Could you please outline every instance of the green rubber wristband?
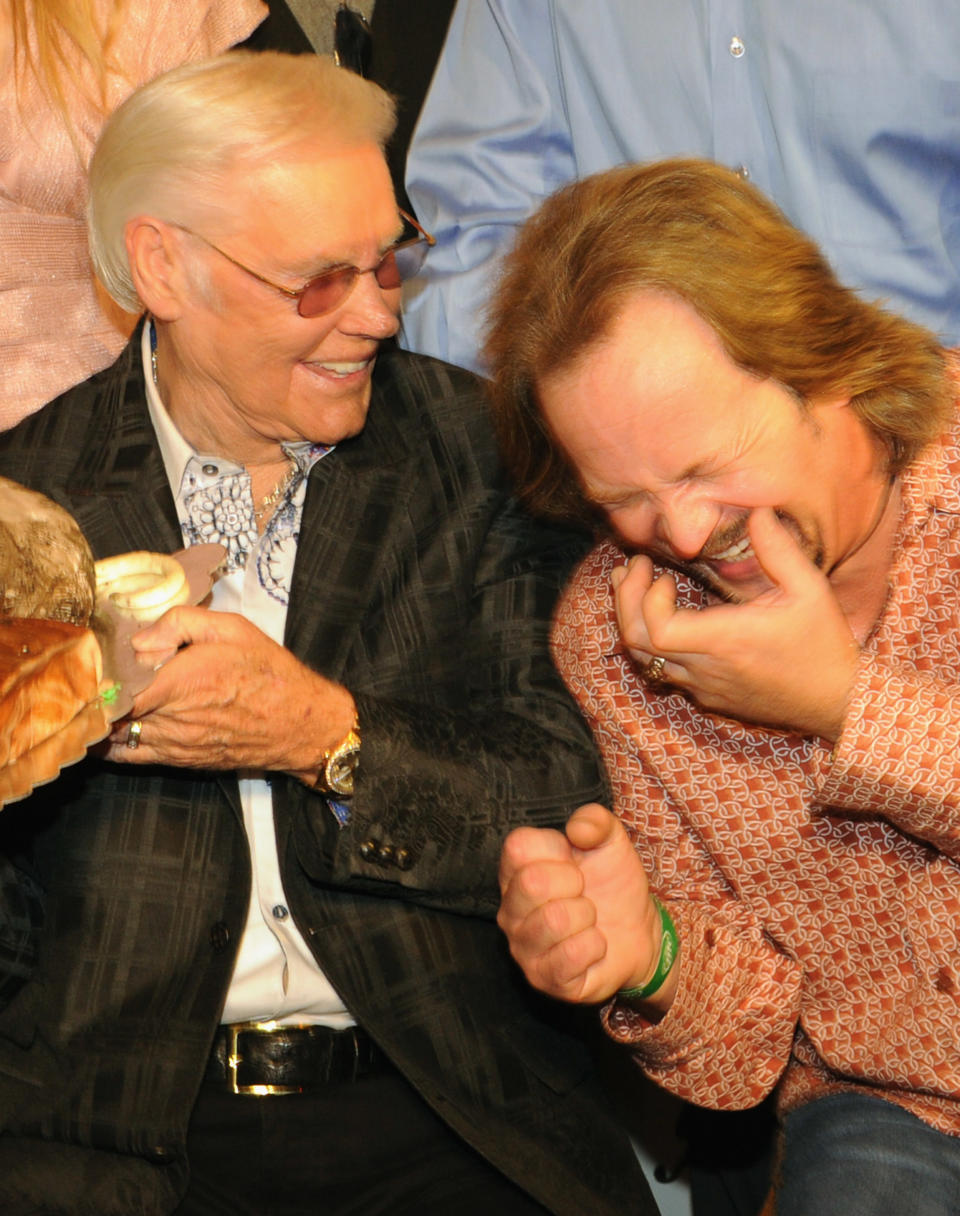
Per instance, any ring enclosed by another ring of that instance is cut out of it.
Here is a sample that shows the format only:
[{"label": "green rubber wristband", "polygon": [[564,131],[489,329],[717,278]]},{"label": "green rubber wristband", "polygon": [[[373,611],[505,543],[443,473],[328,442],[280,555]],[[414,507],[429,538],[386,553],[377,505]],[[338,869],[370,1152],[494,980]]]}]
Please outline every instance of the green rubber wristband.
[{"label": "green rubber wristband", "polygon": [[662,931],[659,955],[656,968],[650,980],[644,985],[618,991],[617,997],[630,1001],[647,999],[659,990],[666,980],[679,952],[679,941],[675,926],[669,913],[662,903],[654,895],[653,900],[659,913]]}]

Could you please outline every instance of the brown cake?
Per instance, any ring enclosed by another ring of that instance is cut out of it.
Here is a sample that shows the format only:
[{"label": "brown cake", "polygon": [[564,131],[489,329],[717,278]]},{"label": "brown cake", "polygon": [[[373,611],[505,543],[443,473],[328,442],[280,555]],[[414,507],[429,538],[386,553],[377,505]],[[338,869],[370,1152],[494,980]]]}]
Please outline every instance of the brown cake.
[{"label": "brown cake", "polygon": [[0,622],[0,767],[9,764],[62,729],[89,703],[97,698],[102,676],[100,647],[90,629],[63,622],[32,618]]},{"label": "brown cake", "polygon": [[0,800],[21,796],[37,782],[51,779],[63,764],[81,758],[87,742],[103,737],[109,726],[109,713],[99,698],[103,673],[101,649],[89,625],[98,594],[103,611],[98,615],[98,629],[114,629],[118,614],[141,624],[155,619],[170,607],[190,600],[190,587],[183,567],[172,556],[143,552],[127,553],[94,563],[87,541],[73,517],[51,500],[12,481],[0,477],[0,775]]},{"label": "brown cake", "polygon": [[61,731],[98,697],[102,675],[100,646],[88,625],[94,606],[94,563],[87,541],[72,516],[45,496],[0,477],[0,767],[8,766]]}]

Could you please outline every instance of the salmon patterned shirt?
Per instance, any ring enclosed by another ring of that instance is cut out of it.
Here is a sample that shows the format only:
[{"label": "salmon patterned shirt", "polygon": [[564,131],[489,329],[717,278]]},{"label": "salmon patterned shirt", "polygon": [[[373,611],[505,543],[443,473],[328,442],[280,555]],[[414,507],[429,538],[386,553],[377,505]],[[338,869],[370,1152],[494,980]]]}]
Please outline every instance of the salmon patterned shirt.
[{"label": "salmon patterned shirt", "polygon": [[[859,1089],[891,1099],[942,1131],[960,1133],[960,424],[954,432],[926,450],[905,475],[900,521],[886,607],[861,658],[841,737],[833,751],[822,741],[745,724],[702,711],[678,692],[650,693],[619,642],[610,583],[610,572],[625,556],[604,542],[590,554],[568,587],[553,631],[556,663],[592,724],[609,769],[617,809],[646,865],[653,888],[668,906],[681,936],[679,987],[670,1012],[656,1025],[613,1001],[602,1016],[609,1035],[630,1046],[647,1075],[694,1104],[737,1109],[758,1102],[779,1080],[782,1111],[834,1090]],[[702,591],[680,578],[680,602],[703,603]]]}]

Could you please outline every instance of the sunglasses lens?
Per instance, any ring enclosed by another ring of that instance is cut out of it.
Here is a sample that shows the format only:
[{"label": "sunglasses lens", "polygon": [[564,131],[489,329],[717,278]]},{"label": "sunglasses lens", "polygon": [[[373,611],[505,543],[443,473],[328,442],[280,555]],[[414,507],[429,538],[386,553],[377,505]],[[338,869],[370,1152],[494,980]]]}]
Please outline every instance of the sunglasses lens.
[{"label": "sunglasses lens", "polygon": [[[330,271],[314,279],[306,285],[299,297],[298,312],[302,317],[312,318],[334,310],[351,290],[360,272],[354,267],[342,267]],[[391,290],[401,287],[403,282],[417,273],[422,265],[429,246],[427,239],[416,239],[388,250],[373,272],[380,289]]]},{"label": "sunglasses lens", "polygon": [[398,261],[397,252],[391,249],[384,256],[374,271],[376,281],[381,288],[387,290],[398,288],[402,285],[402,277]]},{"label": "sunglasses lens", "polygon": [[334,310],[351,289],[357,277],[358,271],[351,267],[343,267],[319,276],[308,283],[301,294],[298,305],[298,311],[301,316],[307,318],[315,317]]},{"label": "sunglasses lens", "polygon": [[397,285],[415,276],[421,269],[430,246],[429,242],[425,238],[420,238],[398,247],[394,252],[398,281]]}]

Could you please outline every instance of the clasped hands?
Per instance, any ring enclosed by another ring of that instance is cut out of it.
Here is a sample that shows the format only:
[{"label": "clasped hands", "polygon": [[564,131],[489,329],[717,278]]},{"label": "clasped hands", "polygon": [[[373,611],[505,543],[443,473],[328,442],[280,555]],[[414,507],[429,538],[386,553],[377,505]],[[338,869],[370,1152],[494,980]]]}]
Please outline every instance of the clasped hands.
[{"label": "clasped hands", "polygon": [[[157,668],[155,678],[134,700],[129,719],[115,723],[105,754],[109,760],[219,770],[253,769],[287,771],[313,785],[324,750],[336,745],[348,732],[354,719],[354,703],[349,691],[317,674],[242,616],[193,607],[176,607],[133,637],[132,643],[141,662]],[[142,721],[139,746],[134,750],[126,746],[131,719]]]},{"label": "clasped hands", "polygon": [[639,555],[612,574],[619,631],[629,655],[644,667],[657,655],[664,659],[660,681],[682,690],[706,710],[835,742],[839,736],[857,662],[858,646],[830,583],[804,553],[770,508],[753,510],[748,523],[753,551],[772,587],[749,602],[739,604],[716,604],[700,610],[678,607],[675,579],[668,573],[655,579],[651,559]]}]

